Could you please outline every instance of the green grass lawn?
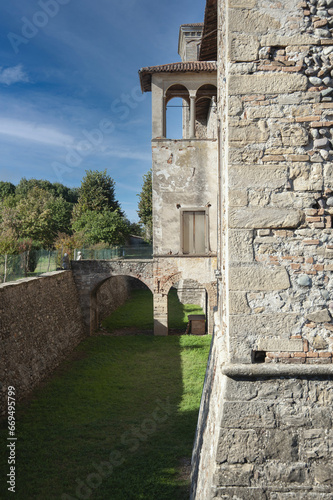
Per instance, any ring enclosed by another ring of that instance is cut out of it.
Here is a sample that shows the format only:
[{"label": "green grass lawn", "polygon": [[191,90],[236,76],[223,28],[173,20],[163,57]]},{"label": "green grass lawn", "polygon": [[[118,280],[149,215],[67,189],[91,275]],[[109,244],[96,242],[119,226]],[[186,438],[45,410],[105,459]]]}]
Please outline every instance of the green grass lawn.
[{"label": "green grass lawn", "polygon": [[[102,322],[102,326],[110,332],[119,329],[127,327],[136,327],[145,330],[153,330],[153,295],[148,289],[146,290],[135,290],[131,292],[131,296],[129,300],[115,311],[107,318]],[[189,304],[182,304],[179,302],[176,290],[172,289],[169,293],[168,297],[169,319],[169,328],[181,330],[185,332],[188,321],[188,314],[205,314],[200,306]]]},{"label": "green grass lawn", "polygon": [[35,394],[30,404],[19,403],[17,417],[17,445],[16,494],[7,493],[6,476],[8,467],[6,446],[7,430],[5,423],[0,426],[1,457],[0,498],[16,498],[20,500],[84,499],[109,500],[172,500],[189,499],[188,482],[182,473],[182,464],[190,459],[211,337],[181,336],[157,337],[140,335],[119,337],[105,336],[91,337],[82,342],[75,352]]}]

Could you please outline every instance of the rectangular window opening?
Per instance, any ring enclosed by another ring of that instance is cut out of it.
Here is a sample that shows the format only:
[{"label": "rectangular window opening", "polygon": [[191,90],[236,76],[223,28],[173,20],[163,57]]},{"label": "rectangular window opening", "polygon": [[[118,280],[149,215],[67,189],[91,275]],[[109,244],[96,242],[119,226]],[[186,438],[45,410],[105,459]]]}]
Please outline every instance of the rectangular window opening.
[{"label": "rectangular window opening", "polygon": [[203,210],[194,211],[195,210],[182,211],[183,222],[182,226],[183,236],[183,254],[205,254],[207,251],[206,236],[207,230],[206,223],[206,212]]}]

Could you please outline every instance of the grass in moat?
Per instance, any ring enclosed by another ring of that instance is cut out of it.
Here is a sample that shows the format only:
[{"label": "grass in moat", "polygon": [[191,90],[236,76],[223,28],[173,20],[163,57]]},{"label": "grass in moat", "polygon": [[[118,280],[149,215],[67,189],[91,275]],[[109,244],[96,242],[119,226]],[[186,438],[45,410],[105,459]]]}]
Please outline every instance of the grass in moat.
[{"label": "grass in moat", "polygon": [[[190,460],[211,337],[181,336],[157,337],[143,335],[119,337],[105,336],[91,337],[82,342],[74,353],[34,395],[30,403],[18,403],[16,418],[17,437],[16,452],[16,492],[14,496],[19,500],[85,499],[102,500],[174,500],[189,499],[188,470],[186,466]],[[5,444],[8,434],[6,422],[0,426],[1,459],[0,498],[12,498],[13,494],[7,491],[8,451]]]},{"label": "grass in moat", "polygon": [[[148,289],[146,290],[133,290],[128,301],[114,312],[102,322],[102,326],[110,332],[127,327],[134,328],[138,328],[142,330],[153,330],[153,295]],[[199,305],[183,304],[179,302],[176,290],[172,289],[169,293],[168,297],[169,319],[169,328],[181,330],[185,332],[188,321],[188,314],[205,314]]]}]

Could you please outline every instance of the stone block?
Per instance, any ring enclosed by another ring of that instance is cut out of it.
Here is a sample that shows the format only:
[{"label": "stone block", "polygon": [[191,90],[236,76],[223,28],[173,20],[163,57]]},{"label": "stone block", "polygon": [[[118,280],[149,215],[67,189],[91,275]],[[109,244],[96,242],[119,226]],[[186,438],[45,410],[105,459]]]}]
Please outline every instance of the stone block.
[{"label": "stone block", "polygon": [[312,313],[308,313],[306,317],[309,321],[312,321],[316,323],[321,323],[330,322],[331,320],[331,316],[328,310],[327,309],[323,309],[323,310],[316,311]]},{"label": "stone block", "polygon": [[276,406],[276,423],[278,427],[285,428],[289,428],[291,427],[298,428],[307,426],[309,423],[309,409],[304,405],[297,406],[294,402],[290,403],[285,401],[279,400]]},{"label": "stone block", "polygon": [[252,9],[254,6],[255,8],[256,2],[257,0],[229,0],[229,7],[232,8],[239,8]]},{"label": "stone block", "polygon": [[230,268],[229,275],[229,289],[235,291],[274,291],[288,289],[290,286],[289,276],[285,268],[266,268],[256,265],[257,266],[235,267]]},{"label": "stone block", "polygon": [[308,144],[309,140],[309,136],[308,132],[305,127],[299,124],[284,124],[280,129],[282,140],[282,144],[285,146],[304,146]]},{"label": "stone block", "polygon": [[[277,313],[275,314],[264,314],[245,316],[233,316],[230,320],[230,334],[233,336],[237,336],[256,335],[258,343],[261,339],[260,336],[265,336],[266,338],[262,340],[266,342],[267,334],[275,335],[279,333],[281,337],[275,345],[273,345],[276,339],[272,339],[271,347],[279,347],[282,342],[288,342],[288,337],[291,330],[297,323],[298,316],[294,313]],[[302,340],[298,339],[293,340],[289,340],[289,342],[295,342],[295,344],[289,344],[296,347],[297,351],[299,351],[301,346]],[[261,344],[264,348],[264,342]],[[265,351],[269,349],[261,349]]]},{"label": "stone block", "polygon": [[247,206],[248,200],[248,196],[246,191],[236,190],[232,189],[230,190],[229,191],[229,206],[233,206],[237,207],[242,206]]},{"label": "stone block", "polygon": [[256,461],[260,451],[261,445],[258,433],[253,430],[241,430],[230,429],[222,431],[218,445],[217,456],[217,461],[221,463],[228,462],[229,464],[238,463],[248,463]]},{"label": "stone block", "polygon": [[[293,180],[294,189],[297,191],[318,191],[322,190],[323,185],[323,181],[322,166],[320,163],[313,163],[312,165],[305,163],[298,163],[293,166],[290,173]],[[325,185],[329,185],[325,178]]]},{"label": "stone block", "polygon": [[265,35],[260,38],[260,46],[263,47],[278,46],[282,47],[293,46],[297,46],[316,45],[318,40],[314,37],[309,35],[301,34],[290,36],[280,35],[277,33]]},{"label": "stone block", "polygon": [[258,350],[262,351],[275,352],[303,352],[303,339],[296,339],[274,338],[262,338],[264,339],[259,339],[258,344]]},{"label": "stone block", "polygon": [[241,381],[230,378],[227,379],[227,384],[225,392],[225,400],[230,401],[250,401],[257,397],[259,388],[258,382],[250,380],[243,380]]},{"label": "stone block", "polygon": [[263,458],[264,461],[269,460],[277,460],[285,463],[299,461],[299,438],[297,430],[289,430],[271,429],[262,436],[261,445],[264,449]]},{"label": "stone block", "polygon": [[326,164],[325,163],[324,170],[324,174],[323,172],[325,185],[327,187],[333,188],[333,166],[331,162],[330,162]]},{"label": "stone block", "polygon": [[229,140],[229,144],[234,147],[239,147],[246,144],[255,143],[262,143],[267,141],[269,136],[269,132],[266,124],[263,120],[258,122],[251,122],[244,120],[237,121],[233,121],[230,123],[228,136]]},{"label": "stone block", "polygon": [[259,44],[257,36],[254,36],[242,34],[238,34],[236,35],[231,35],[229,45],[229,59],[233,61],[244,62],[248,62],[253,61],[258,59]]},{"label": "stone block", "polygon": [[244,500],[268,500],[267,492],[265,488],[249,487],[250,488],[234,487],[219,487],[215,496],[214,495],[214,500],[227,500],[231,499]]},{"label": "stone block", "polygon": [[253,262],[254,259],[253,254],[253,231],[249,230],[229,230],[229,254],[230,262]]},{"label": "stone block", "polygon": [[273,403],[269,403],[252,401],[253,402],[225,402],[223,408],[222,428],[230,428],[254,429],[259,428],[261,429],[276,428],[276,421],[274,411],[273,412],[274,407]]},{"label": "stone block", "polygon": [[247,314],[251,311],[246,298],[246,294],[243,292],[230,292],[229,297],[229,310],[230,314]]},{"label": "stone block", "polygon": [[276,74],[254,75],[231,75],[229,78],[229,93],[233,95],[260,94],[282,94],[300,91],[305,91],[307,88],[307,77],[300,74],[274,73]]},{"label": "stone block", "polygon": [[229,227],[232,228],[257,229],[272,228],[272,229],[283,228],[296,228],[303,222],[303,212],[298,209],[287,209],[271,207],[259,208],[261,207],[247,207],[249,208],[233,209],[229,210]]},{"label": "stone block", "polygon": [[303,434],[301,434],[301,449],[302,457],[304,460],[325,458],[328,454],[328,444],[326,432],[322,427],[318,429],[310,429],[304,430]]},{"label": "stone block", "polygon": [[285,186],[288,180],[288,172],[286,166],[272,165],[233,165],[229,167],[229,185],[234,188],[238,189],[241,188],[245,189],[250,187],[257,188],[269,188],[276,189]]},{"label": "stone block", "polygon": [[328,463],[318,463],[320,464],[316,464],[312,467],[312,471],[315,481],[321,485],[329,486],[333,486],[333,465],[332,463],[326,464]]},{"label": "stone block", "polygon": [[251,482],[253,475],[254,466],[250,464],[233,464],[231,465],[227,465],[221,466],[218,470],[217,474],[218,478],[218,484],[228,486],[249,486]]},{"label": "stone block", "polygon": [[278,20],[267,14],[260,12],[260,10],[230,9],[229,12],[229,22],[228,27],[230,32],[247,33],[266,33],[269,29],[276,28],[276,29],[280,27],[280,23]]}]

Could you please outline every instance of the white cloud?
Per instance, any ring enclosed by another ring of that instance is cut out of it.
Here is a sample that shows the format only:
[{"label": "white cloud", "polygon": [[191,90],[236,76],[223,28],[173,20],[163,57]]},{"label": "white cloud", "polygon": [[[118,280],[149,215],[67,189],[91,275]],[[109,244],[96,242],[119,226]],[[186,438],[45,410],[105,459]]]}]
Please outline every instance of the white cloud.
[{"label": "white cloud", "polygon": [[71,145],[73,142],[73,138],[57,129],[46,125],[37,125],[34,123],[11,119],[3,118],[5,119],[0,119],[0,134],[8,136],[14,139],[21,139],[59,147],[65,147]]},{"label": "white cloud", "polygon": [[29,80],[28,76],[23,70],[23,69],[22,65],[18,65],[12,67],[4,68],[0,66],[0,83],[3,84],[10,86],[9,85],[20,82],[28,82]]}]

